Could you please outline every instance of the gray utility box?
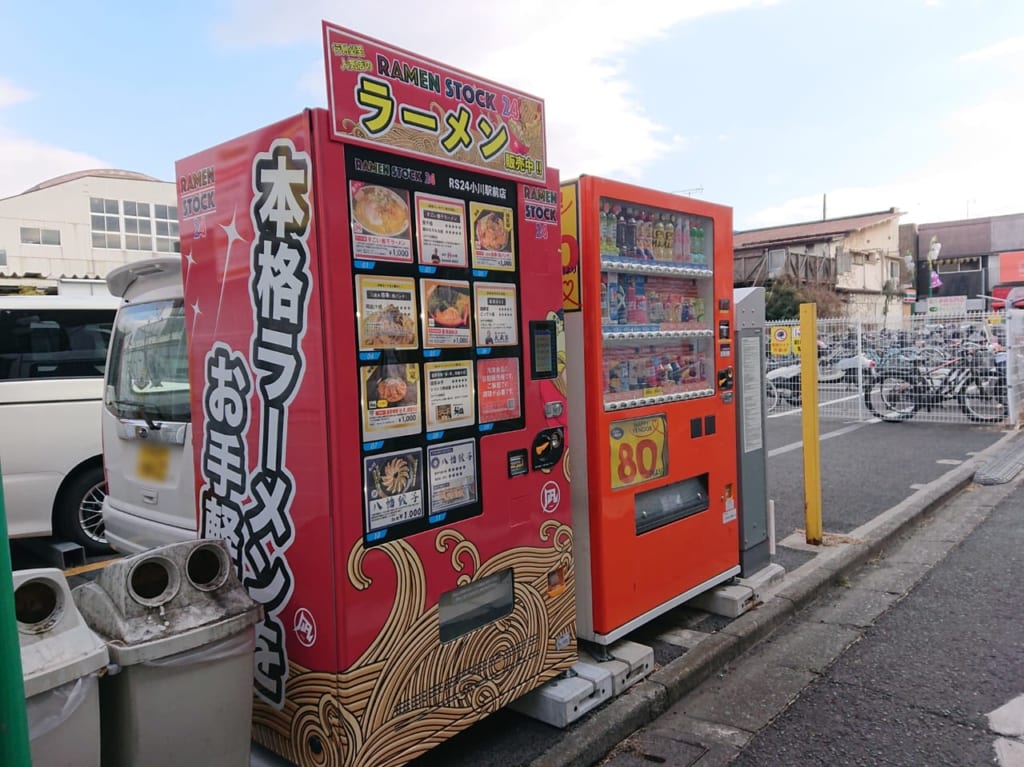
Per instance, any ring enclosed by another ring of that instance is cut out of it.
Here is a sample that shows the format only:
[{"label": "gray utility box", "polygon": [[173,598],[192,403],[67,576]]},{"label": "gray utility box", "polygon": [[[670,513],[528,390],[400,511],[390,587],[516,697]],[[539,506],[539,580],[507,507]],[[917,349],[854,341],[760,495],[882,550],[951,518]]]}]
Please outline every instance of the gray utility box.
[{"label": "gray utility box", "polygon": [[223,541],[197,540],[163,546],[108,565],[94,581],[75,588],[74,599],[87,622],[108,644],[113,672],[101,681],[103,767],[232,767],[249,767],[255,625],[262,617],[262,607],[246,594],[233,569]]},{"label": "gray utility box", "polygon": [[66,578],[59,569],[45,568],[13,572],[14,597],[24,683],[32,762],[39,767],[97,767],[101,764],[100,715],[98,676],[109,664],[106,645],[89,628],[76,608]]},{"label": "gray utility box", "polygon": [[764,406],[765,392],[765,288],[734,288],[737,412],[737,445],[741,540],[740,545],[741,577],[749,578],[770,564],[771,558],[768,527],[767,450],[765,445],[766,415]]}]

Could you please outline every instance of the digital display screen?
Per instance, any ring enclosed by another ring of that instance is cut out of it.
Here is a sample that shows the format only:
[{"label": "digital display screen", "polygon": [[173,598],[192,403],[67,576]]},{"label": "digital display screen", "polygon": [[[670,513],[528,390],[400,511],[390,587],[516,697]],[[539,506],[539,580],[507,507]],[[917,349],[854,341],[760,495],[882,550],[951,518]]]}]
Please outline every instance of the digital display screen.
[{"label": "digital display screen", "polygon": [[554,378],[557,374],[557,342],[555,321],[530,321],[530,328],[532,353],[531,366],[532,379]]}]

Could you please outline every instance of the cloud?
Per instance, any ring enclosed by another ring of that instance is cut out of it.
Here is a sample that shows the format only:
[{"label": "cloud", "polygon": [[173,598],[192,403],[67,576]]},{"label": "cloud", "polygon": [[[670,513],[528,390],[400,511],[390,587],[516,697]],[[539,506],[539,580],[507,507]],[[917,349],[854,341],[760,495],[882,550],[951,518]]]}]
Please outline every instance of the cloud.
[{"label": "cloud", "polygon": [[[86,168],[108,167],[108,163],[86,154],[50,145],[4,130],[0,127],[0,198],[12,196],[23,192],[40,182],[63,174]],[[4,78],[0,78],[0,110],[34,98],[34,94]]]},{"label": "cloud", "polygon": [[34,95],[28,91],[23,89],[6,79],[0,77],[0,109],[31,99]]},{"label": "cloud", "polygon": [[[216,42],[229,48],[252,49],[294,44],[319,45],[322,18],[486,78],[543,97],[547,109],[548,155],[566,178],[585,172],[638,181],[644,170],[674,152],[686,152],[688,142],[654,120],[642,106],[624,70],[629,54],[679,25],[709,15],[777,4],[777,0],[633,0],[624,19],[622,3],[605,0],[520,0],[499,17],[488,4],[472,0],[449,0],[442,11],[428,12],[429,6],[409,0],[343,6],[323,0],[296,5],[288,0],[230,0],[226,15],[212,27]],[[325,103],[322,61],[300,76],[298,88]]]},{"label": "cloud", "polygon": [[85,169],[110,167],[109,163],[87,154],[53,146],[26,138],[0,133],[0,199],[22,193],[36,184],[63,174]]},{"label": "cloud", "polygon": [[979,61],[986,61],[1003,57],[1024,54],[1024,36],[1017,36],[999,42],[981,49],[962,54],[957,59],[962,62]]},{"label": "cloud", "polygon": [[939,128],[948,138],[948,150],[908,176],[881,181],[875,186],[837,188],[791,199],[745,216],[737,214],[737,228],[756,228],[820,219],[822,214],[822,193],[827,193],[827,217],[851,215],[896,207],[906,213],[901,222],[921,223],[1024,212],[1024,193],[1019,180],[1024,176],[1024,154],[1016,149],[1019,139],[1019,127],[1024,121],[1024,105],[1016,88],[990,93],[984,98],[950,115]]}]

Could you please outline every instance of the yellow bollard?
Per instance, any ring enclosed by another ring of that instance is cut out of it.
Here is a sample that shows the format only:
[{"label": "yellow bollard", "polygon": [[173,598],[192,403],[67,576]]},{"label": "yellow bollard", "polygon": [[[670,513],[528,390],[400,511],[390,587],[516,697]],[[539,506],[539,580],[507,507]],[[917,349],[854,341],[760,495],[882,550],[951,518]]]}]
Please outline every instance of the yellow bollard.
[{"label": "yellow bollard", "polygon": [[805,524],[807,544],[822,545],[821,486],[818,393],[818,363],[816,303],[800,304],[802,432],[804,467]]}]

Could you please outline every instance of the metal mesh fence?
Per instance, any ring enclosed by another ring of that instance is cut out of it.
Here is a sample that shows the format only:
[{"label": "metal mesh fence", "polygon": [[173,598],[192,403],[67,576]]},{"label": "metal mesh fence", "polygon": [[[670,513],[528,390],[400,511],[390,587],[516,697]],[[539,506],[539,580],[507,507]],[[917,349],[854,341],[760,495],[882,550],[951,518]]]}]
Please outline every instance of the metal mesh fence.
[{"label": "metal mesh fence", "polygon": [[[821,418],[850,421],[877,420],[896,422],[914,419],[945,423],[1018,423],[1017,413],[1024,408],[1024,393],[1019,382],[1024,375],[1024,310],[1019,318],[1000,312],[941,315],[929,314],[880,322],[846,319],[822,319],[817,322],[818,376],[818,405]],[[767,328],[765,408],[770,418],[801,413],[802,403],[800,355],[805,346],[799,336],[799,321],[769,322]]]}]

